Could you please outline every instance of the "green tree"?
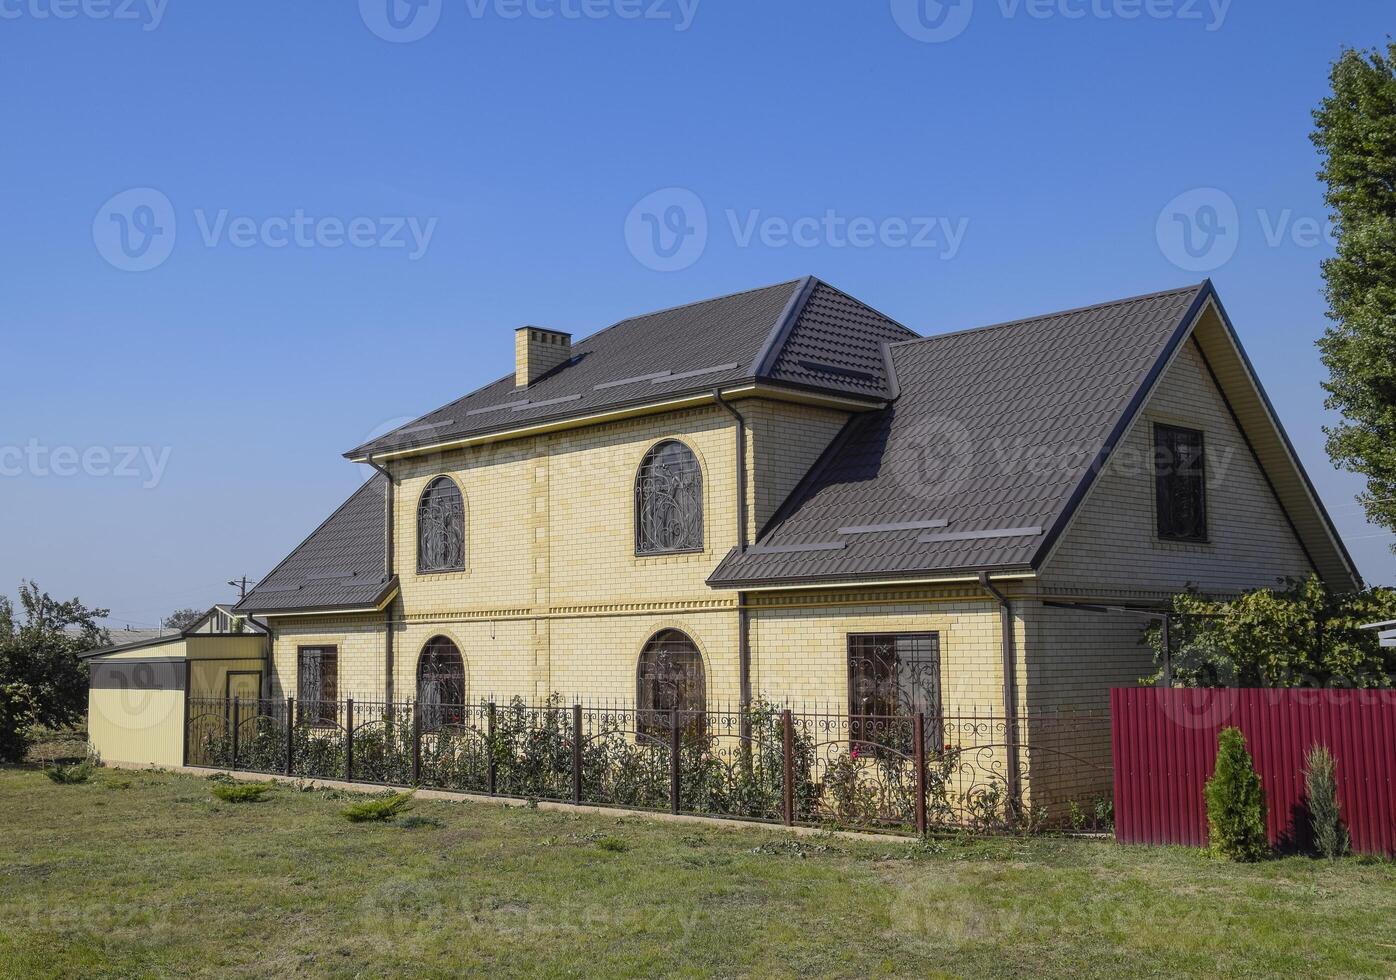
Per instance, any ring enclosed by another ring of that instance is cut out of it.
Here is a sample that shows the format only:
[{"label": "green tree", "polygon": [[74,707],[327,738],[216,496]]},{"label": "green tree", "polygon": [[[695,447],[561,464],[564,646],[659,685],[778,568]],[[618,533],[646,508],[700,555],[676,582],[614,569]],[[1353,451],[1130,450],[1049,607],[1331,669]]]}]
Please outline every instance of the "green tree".
[{"label": "green tree", "polygon": [[[1304,687],[1387,688],[1396,686],[1396,650],[1381,647],[1376,631],[1361,629],[1362,625],[1396,618],[1396,589],[1373,588],[1353,593],[1337,593],[1327,589],[1315,575],[1303,580],[1286,580],[1280,588],[1255,590],[1230,601],[1215,601],[1191,589],[1170,599],[1173,682],[1186,687]],[[1144,682],[1157,684],[1163,672],[1162,632],[1157,622],[1145,629],[1145,642],[1151,646],[1159,672]]]},{"label": "green tree", "polygon": [[1312,745],[1306,754],[1304,773],[1307,804],[1315,849],[1321,856],[1331,859],[1339,858],[1348,853],[1350,841],[1347,829],[1343,822],[1337,792],[1336,759],[1325,745]]},{"label": "green tree", "polygon": [[1266,826],[1266,806],[1262,784],[1256,771],[1243,734],[1232,726],[1221,731],[1218,737],[1218,755],[1213,776],[1207,782],[1204,791],[1212,851],[1220,856],[1235,861],[1255,861],[1266,857],[1270,850]]},{"label": "green tree", "polygon": [[167,628],[175,630],[184,630],[203,617],[208,609],[182,608],[174,611],[164,618],[163,623]]},{"label": "green tree", "polygon": [[1345,420],[1328,430],[1328,452],[1336,465],[1366,476],[1366,491],[1361,498],[1370,521],[1396,531],[1396,43],[1389,43],[1386,52],[1346,50],[1331,68],[1332,93],[1315,112],[1316,131],[1311,135],[1324,161],[1320,176],[1328,186],[1326,197],[1337,226],[1337,255],[1323,263],[1329,316],[1334,322],[1319,344],[1330,378],[1325,384],[1328,406],[1341,412]]},{"label": "green tree", "polygon": [[34,724],[59,729],[81,721],[87,705],[87,669],[78,654],[109,642],[109,635],[97,622],[108,615],[108,610],[88,608],[78,598],[58,603],[30,581],[20,585],[18,612],[8,597],[0,596],[0,761],[21,762],[29,744],[30,732]]}]

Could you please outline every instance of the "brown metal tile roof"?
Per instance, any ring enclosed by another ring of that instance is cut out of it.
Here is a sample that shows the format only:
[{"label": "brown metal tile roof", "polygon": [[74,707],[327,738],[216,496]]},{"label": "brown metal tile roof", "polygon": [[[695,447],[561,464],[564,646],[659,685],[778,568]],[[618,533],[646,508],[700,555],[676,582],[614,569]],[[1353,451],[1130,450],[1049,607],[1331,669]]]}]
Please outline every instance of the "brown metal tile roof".
[{"label": "brown metal tile roof", "polygon": [[1087,473],[1117,436],[1127,409],[1179,339],[1206,286],[1195,286],[1078,310],[898,344],[891,348],[900,397],[884,410],[855,417],[746,554],[729,553],[708,581],[716,587],[729,587],[1031,568],[1064,522]]},{"label": "brown metal tile roof", "polygon": [[880,345],[919,336],[828,284],[811,277],[647,314],[622,321],[574,344],[571,360],[523,389],[515,386],[513,373],[382,437],[345,453],[349,458],[360,459],[555,421],[711,391],[716,387],[758,381],[877,401],[889,396]]}]

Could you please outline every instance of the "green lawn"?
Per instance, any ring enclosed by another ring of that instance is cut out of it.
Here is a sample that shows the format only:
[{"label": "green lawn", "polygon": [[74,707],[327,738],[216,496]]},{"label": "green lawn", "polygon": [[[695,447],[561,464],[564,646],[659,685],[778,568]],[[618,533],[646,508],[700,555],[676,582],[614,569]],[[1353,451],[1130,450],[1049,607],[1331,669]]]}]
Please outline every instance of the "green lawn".
[{"label": "green lawn", "polygon": [[409,816],[431,818],[426,825],[350,824],[339,813],[359,796],[281,786],[262,804],[229,804],[212,798],[213,783],[196,777],[104,770],[87,785],[56,785],[35,770],[0,769],[0,969],[5,976],[146,975],[456,975],[472,971],[534,975],[839,976],[1017,975],[1396,975],[1396,866],[1289,859],[1250,867],[1229,866],[1185,850],[1121,848],[1109,842],[1050,839],[958,841],[935,845],[793,837],[757,828],[726,829],[473,804],[419,801]]}]

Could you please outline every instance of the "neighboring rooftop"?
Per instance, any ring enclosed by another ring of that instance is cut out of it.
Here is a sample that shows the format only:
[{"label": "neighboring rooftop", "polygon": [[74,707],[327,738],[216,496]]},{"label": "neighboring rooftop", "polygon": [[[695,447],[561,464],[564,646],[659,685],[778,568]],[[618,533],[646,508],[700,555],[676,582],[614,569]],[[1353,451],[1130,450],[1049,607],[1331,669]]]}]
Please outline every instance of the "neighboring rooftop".
[{"label": "neighboring rooftop", "polygon": [[891,397],[882,350],[884,344],[918,338],[917,334],[822,281],[811,277],[629,318],[574,344],[571,358],[526,387],[516,387],[514,372],[387,435],[345,453],[351,459],[366,459],[547,422],[659,402],[736,384],[755,382],[877,403]]}]

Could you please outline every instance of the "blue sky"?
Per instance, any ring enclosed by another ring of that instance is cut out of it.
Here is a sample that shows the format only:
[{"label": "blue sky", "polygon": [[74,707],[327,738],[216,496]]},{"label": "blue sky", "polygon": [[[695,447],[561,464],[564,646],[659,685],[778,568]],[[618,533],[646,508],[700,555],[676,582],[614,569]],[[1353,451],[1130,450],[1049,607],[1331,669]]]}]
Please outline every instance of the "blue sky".
[{"label": "blue sky", "polygon": [[1212,275],[1292,437],[1367,578],[1396,582],[1391,535],[1363,523],[1354,476],[1334,472],[1322,449],[1322,369],[1312,342],[1325,327],[1319,263],[1329,253],[1309,117],[1342,44],[1378,45],[1392,24],[1387,0],[1007,0],[822,2],[774,0],[443,0],[288,3],[284,0],[0,0],[0,206],[6,234],[0,235],[0,592],[31,576],[50,592],[113,608],[116,624],[151,625],[172,608],[229,598],[228,578],[265,573],[366,476],[339,453],[510,370],[513,328],[529,322],[585,335],[629,314],[814,273],[927,334],[1172,287]]}]

